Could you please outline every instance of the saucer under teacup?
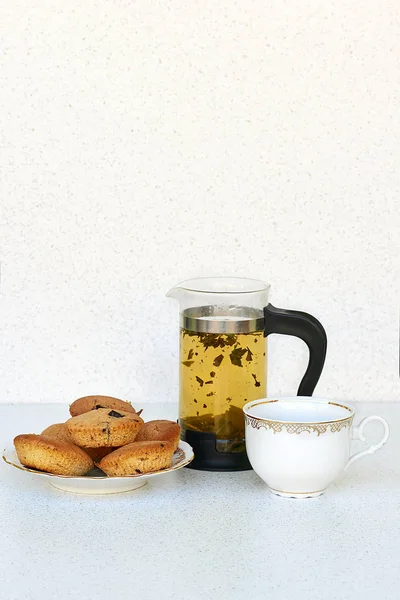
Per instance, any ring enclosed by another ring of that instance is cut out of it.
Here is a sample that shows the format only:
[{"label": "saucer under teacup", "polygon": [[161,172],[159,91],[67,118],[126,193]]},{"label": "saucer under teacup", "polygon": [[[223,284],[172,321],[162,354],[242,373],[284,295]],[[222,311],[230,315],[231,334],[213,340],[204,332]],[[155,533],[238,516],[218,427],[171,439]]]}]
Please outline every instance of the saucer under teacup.
[{"label": "saucer under teacup", "polygon": [[[348,405],[324,399],[296,396],[298,397],[268,398],[253,401],[244,405],[246,446],[248,458],[254,470],[268,486],[271,492],[279,496],[295,498],[310,498],[320,496],[333,481],[355,460],[367,454],[371,454],[384,445],[389,435],[388,423],[382,417],[374,416],[363,419],[357,427],[353,426],[354,409]],[[365,440],[363,432],[366,425],[373,420],[377,420],[384,426],[384,432],[381,441],[350,457],[351,439]]]}]

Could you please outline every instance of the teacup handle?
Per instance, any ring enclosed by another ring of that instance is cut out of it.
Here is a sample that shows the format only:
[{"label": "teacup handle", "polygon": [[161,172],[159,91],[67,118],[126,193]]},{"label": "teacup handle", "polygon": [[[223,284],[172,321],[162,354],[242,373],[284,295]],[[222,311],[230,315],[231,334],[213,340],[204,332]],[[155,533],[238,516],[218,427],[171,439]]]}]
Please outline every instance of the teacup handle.
[{"label": "teacup handle", "polygon": [[363,419],[358,425],[353,428],[352,437],[353,440],[359,440],[365,442],[364,429],[368,423],[372,421],[376,421],[380,422],[383,426],[384,430],[382,438],[380,442],[376,444],[370,446],[366,449],[358,452],[351,456],[345,468],[346,469],[356,460],[366,455],[375,453],[379,449],[385,444],[388,439],[390,433],[389,426],[386,420],[379,416],[370,416]]}]

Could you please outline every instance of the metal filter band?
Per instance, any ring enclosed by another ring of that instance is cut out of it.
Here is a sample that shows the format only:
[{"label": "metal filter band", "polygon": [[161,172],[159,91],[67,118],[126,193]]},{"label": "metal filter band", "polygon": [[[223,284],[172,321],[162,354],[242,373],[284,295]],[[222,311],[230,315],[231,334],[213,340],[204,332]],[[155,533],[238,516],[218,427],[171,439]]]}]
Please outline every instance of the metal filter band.
[{"label": "metal filter band", "polygon": [[212,306],[203,306],[186,309],[180,314],[180,326],[186,330],[201,333],[231,334],[259,332],[264,330],[264,323],[263,310],[254,308],[235,306]]}]

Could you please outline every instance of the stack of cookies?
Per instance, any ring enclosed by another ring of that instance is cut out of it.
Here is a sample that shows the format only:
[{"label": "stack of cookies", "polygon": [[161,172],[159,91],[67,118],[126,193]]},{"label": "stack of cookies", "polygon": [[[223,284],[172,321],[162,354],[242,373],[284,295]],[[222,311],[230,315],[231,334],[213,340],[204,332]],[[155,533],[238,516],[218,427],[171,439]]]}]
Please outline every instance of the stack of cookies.
[{"label": "stack of cookies", "polygon": [[178,446],[180,437],[180,426],[175,422],[164,420],[156,420],[145,423],[141,417],[141,410],[137,412],[130,403],[116,398],[105,396],[87,396],[74,401],[70,407],[71,417],[66,422],[50,425],[40,435],[32,434],[20,434],[13,440],[19,460],[25,466],[54,474],[68,476],[83,476],[96,466],[109,476],[130,476],[154,472],[171,467],[173,455]]}]

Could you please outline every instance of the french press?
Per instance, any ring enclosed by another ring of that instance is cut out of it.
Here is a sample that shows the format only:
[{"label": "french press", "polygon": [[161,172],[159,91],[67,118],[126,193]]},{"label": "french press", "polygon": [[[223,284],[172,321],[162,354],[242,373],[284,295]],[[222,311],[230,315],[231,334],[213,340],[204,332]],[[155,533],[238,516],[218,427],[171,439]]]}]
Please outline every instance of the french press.
[{"label": "french press", "polygon": [[192,446],[195,454],[191,467],[200,470],[223,471],[247,470],[251,468],[245,451],[243,405],[250,401],[265,397],[267,393],[267,335],[277,333],[299,337],[309,346],[309,363],[298,390],[298,395],[311,396],[321,374],[325,359],[327,343],[325,330],[316,318],[304,312],[280,309],[268,303],[269,285],[253,279],[221,277],[192,279],[179,284],[169,291],[168,296],[178,299],[180,306],[180,388],[179,419],[182,430],[182,438]]}]

